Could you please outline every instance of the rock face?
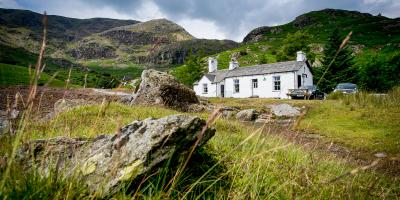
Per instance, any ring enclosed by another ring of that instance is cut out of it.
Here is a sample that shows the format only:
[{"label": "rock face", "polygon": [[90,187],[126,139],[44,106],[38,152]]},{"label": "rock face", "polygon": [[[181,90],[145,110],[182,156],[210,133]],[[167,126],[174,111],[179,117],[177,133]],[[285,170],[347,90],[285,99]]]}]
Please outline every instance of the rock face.
[{"label": "rock face", "polygon": [[183,111],[187,111],[190,105],[200,103],[194,91],[181,84],[172,76],[165,73],[150,69],[142,72],[141,81],[142,79],[139,89],[135,95],[134,99],[132,100],[132,104],[151,105],[159,105]]},{"label": "rock face", "polygon": [[243,110],[237,113],[236,115],[236,119],[242,121],[252,121],[256,119],[259,114],[255,109],[246,109],[248,110]]},{"label": "rock face", "polygon": [[88,41],[84,41],[79,43],[77,47],[69,52],[72,57],[79,59],[89,59],[110,58],[116,58],[116,53],[115,55],[116,50],[114,47],[101,44],[95,41],[91,41],[87,42]]},{"label": "rock face", "polygon": [[294,107],[288,104],[278,104],[276,105],[268,105],[268,106],[271,110],[272,113],[277,116],[292,117],[301,115],[300,114],[300,109],[296,107]]},{"label": "rock face", "polygon": [[92,191],[103,191],[102,196],[109,195],[118,190],[120,185],[126,181],[131,181],[149,171],[162,162],[172,158],[178,154],[184,153],[191,149],[199,138],[199,147],[207,142],[215,133],[215,129],[208,128],[202,135],[202,129],[207,122],[197,117],[181,115],[172,115],[159,119],[146,119],[142,121],[135,121],[121,129],[120,132],[114,135],[101,135],[93,139],[69,138],[61,137],[45,140],[36,140],[22,146],[19,150],[16,161],[21,163],[28,169],[34,166],[34,160],[39,172],[44,176],[49,175],[50,171],[56,169],[60,175],[65,172],[63,175],[67,177],[76,176],[81,177]]}]

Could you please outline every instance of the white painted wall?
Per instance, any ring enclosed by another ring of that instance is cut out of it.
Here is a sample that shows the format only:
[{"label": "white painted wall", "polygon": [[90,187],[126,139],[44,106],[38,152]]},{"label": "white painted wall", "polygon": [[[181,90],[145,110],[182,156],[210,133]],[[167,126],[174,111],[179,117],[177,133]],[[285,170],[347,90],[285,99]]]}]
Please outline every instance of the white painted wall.
[{"label": "white painted wall", "polygon": [[[302,77],[302,85],[313,85],[313,77],[311,72],[306,64],[298,70],[299,71],[259,75],[247,76],[235,77],[227,78],[219,83],[212,84],[210,80],[204,76],[202,78],[197,85],[194,86],[194,90],[197,95],[205,97],[221,97],[220,85],[223,84],[225,87],[225,97],[242,98],[247,98],[253,96],[257,96],[261,98],[278,98],[285,99],[289,98],[287,95],[289,89],[293,89],[297,88],[297,75],[302,75],[306,73],[307,77]],[[274,90],[274,86],[273,79],[274,76],[280,76],[281,84],[281,90],[277,91]],[[239,93],[234,93],[234,79],[239,79]],[[252,79],[258,79],[258,88],[253,88],[252,83]],[[203,84],[208,84],[208,93],[206,94],[203,93]]]},{"label": "white painted wall", "polygon": [[[297,80],[298,76],[296,75],[302,75],[302,84],[304,86],[308,86],[313,85],[313,76],[308,66],[305,64],[296,72],[295,81],[295,88],[299,88],[297,86]],[[303,76],[304,74],[307,76]]]},{"label": "white painted wall", "polygon": [[[279,73],[260,75],[246,76],[230,78],[225,79],[225,97],[242,98],[247,98],[253,96],[257,96],[261,98],[289,98],[287,95],[288,89],[294,89],[294,72],[286,72],[284,73]],[[277,91],[274,90],[273,77],[276,76],[280,76],[281,84],[281,90]],[[239,93],[234,93],[234,79],[239,79]],[[258,88],[253,88],[252,83],[252,79],[258,79]]]},{"label": "white painted wall", "polygon": [[[197,95],[205,97],[216,97],[216,84],[213,84],[207,77],[203,76],[200,80],[198,84],[193,87],[194,90],[196,94]],[[203,93],[203,84],[207,84],[208,88],[208,92],[207,93]]]}]

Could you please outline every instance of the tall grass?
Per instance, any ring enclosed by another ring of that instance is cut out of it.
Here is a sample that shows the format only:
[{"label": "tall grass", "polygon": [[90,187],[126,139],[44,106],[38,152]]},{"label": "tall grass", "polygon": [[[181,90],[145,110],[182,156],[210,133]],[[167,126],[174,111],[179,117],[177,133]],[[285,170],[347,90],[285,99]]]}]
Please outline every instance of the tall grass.
[{"label": "tall grass", "polygon": [[[397,187],[400,181],[372,171],[364,171],[352,176],[346,176],[337,181],[330,183],[335,178],[351,171],[357,166],[337,157],[333,154],[317,150],[312,147],[304,148],[278,136],[271,134],[269,127],[260,127],[233,120],[217,119],[215,125],[217,133],[206,146],[194,153],[185,167],[176,164],[176,159],[183,164],[187,157],[175,157],[147,174],[126,184],[119,192],[110,197],[121,199],[261,199],[287,199],[291,198],[304,199],[337,199],[394,198],[400,194],[400,188]],[[104,111],[100,105],[83,106],[61,114],[48,123],[43,123],[31,121],[25,134],[32,133],[34,138],[45,138],[59,136],[79,136],[92,137],[96,134],[113,133],[116,128],[137,119],[142,119],[150,116],[159,117],[177,113],[176,111],[155,107],[131,107],[115,103],[111,103]],[[95,198],[96,194],[90,193],[79,179],[59,179],[36,176],[33,171],[22,172],[18,169],[18,165],[14,165],[6,182],[6,186],[1,191],[3,197],[9,197],[33,198],[37,199],[42,198],[60,199],[69,198]],[[207,119],[208,113],[201,113],[200,117]],[[89,136],[87,127],[93,130]],[[177,169],[181,169],[180,174],[176,175]],[[105,115],[98,115],[103,111]],[[171,184],[172,179],[175,183]]]}]

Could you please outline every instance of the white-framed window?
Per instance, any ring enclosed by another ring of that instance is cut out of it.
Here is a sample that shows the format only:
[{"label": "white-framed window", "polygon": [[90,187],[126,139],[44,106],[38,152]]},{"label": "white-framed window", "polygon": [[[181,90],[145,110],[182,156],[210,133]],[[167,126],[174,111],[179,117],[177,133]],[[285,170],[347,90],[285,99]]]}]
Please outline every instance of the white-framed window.
[{"label": "white-framed window", "polygon": [[239,83],[239,79],[234,79],[234,91],[235,93],[239,93],[240,89],[239,91],[239,85],[240,87]]},{"label": "white-framed window", "polygon": [[274,91],[280,91],[281,89],[281,85],[280,76],[274,76],[273,79],[273,87]]},{"label": "white-framed window", "polygon": [[203,84],[203,94],[207,94],[208,92],[208,84],[204,83],[206,84]]},{"label": "white-framed window", "polygon": [[258,88],[258,79],[252,79],[252,87],[254,88]]}]

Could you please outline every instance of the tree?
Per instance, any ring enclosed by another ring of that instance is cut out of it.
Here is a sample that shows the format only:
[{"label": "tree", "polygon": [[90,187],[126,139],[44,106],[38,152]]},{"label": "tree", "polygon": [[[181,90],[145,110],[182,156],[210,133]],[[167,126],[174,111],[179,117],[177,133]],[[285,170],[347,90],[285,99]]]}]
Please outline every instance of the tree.
[{"label": "tree", "polygon": [[[325,92],[331,92],[335,86],[339,83],[344,82],[353,82],[357,81],[357,71],[353,64],[353,58],[351,49],[345,46],[341,49],[335,59],[335,56],[343,40],[339,33],[338,29],[335,29],[332,33],[327,42],[324,49],[321,63],[321,67],[314,68],[314,82],[319,83],[318,87]],[[333,63],[330,65],[331,61]]]},{"label": "tree", "polygon": [[297,55],[297,51],[302,51],[306,53],[307,54],[307,58],[311,63],[313,62],[315,58],[315,54],[311,51],[311,49],[309,45],[311,42],[311,35],[301,31],[298,31],[293,34],[288,34],[287,36],[283,41],[284,44],[280,50],[277,54],[277,59],[278,61],[282,61],[295,60]]},{"label": "tree", "polygon": [[395,49],[387,48],[388,49],[383,49],[376,52],[374,51],[368,51],[364,53],[357,59],[356,66],[359,70],[359,81],[358,83],[360,87],[366,90],[374,91],[379,92],[385,92],[396,86],[400,86],[400,51]]},{"label": "tree", "polygon": [[185,64],[181,66],[172,71],[172,73],[177,79],[179,81],[184,84],[188,86],[192,86],[194,82],[200,79],[203,75],[205,71],[205,69],[203,66],[202,61],[200,56],[196,56],[191,53],[189,53],[189,54],[185,59]]}]

